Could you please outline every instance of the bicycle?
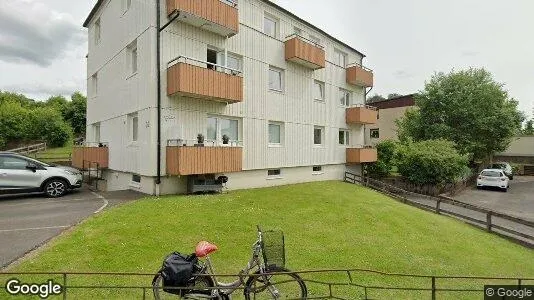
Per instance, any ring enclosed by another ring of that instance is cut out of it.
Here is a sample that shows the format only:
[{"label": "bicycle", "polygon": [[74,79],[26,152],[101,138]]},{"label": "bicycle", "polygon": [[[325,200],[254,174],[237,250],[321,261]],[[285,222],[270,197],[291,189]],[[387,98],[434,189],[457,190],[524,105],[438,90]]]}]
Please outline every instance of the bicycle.
[{"label": "bicycle", "polygon": [[[307,287],[301,277],[285,268],[285,255],[284,236],[282,231],[262,231],[258,225],[258,240],[252,245],[252,256],[246,267],[239,272],[238,279],[231,283],[218,282],[209,255],[217,250],[217,246],[207,242],[199,242],[195,250],[196,257],[205,259],[203,261],[199,260],[197,268],[198,272],[192,276],[186,290],[183,294],[182,299],[204,299],[229,300],[234,292],[243,287],[243,293],[246,300],[259,299],[307,299]],[[162,275],[158,272],[153,281],[153,292],[156,300],[169,299],[176,299],[177,295],[165,294]]]}]

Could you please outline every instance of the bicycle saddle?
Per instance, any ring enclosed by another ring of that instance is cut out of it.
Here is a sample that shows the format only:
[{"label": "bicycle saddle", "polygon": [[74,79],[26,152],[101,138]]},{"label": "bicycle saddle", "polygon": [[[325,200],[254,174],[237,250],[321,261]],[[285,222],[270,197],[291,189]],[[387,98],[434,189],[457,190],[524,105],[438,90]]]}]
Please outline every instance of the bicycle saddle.
[{"label": "bicycle saddle", "polygon": [[219,249],[218,248],[217,246],[206,241],[202,241],[197,244],[195,251],[196,256],[201,258],[206,256],[213,252],[214,252]]}]

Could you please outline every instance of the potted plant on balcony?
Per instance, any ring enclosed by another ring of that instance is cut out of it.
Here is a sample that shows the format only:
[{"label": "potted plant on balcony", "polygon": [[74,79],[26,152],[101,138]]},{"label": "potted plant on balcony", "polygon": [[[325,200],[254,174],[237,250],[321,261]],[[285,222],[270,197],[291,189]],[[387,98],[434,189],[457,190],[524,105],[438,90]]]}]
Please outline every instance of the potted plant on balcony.
[{"label": "potted plant on balcony", "polygon": [[197,144],[194,145],[198,147],[203,147],[204,145],[204,135],[200,133],[197,136]]},{"label": "potted plant on balcony", "polygon": [[222,140],[224,145],[228,145],[229,143],[230,138],[229,137],[229,136],[225,134],[222,136]]}]

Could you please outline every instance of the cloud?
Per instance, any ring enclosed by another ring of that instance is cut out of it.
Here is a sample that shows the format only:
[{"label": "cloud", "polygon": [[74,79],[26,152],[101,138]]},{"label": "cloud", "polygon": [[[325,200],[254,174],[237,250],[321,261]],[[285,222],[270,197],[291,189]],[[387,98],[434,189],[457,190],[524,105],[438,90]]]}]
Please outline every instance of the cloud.
[{"label": "cloud", "polygon": [[0,90],[12,91],[14,92],[37,96],[38,99],[42,96],[47,97],[55,95],[71,95],[73,92],[78,91],[85,93],[85,82],[82,80],[77,80],[63,81],[59,80],[54,83],[41,83],[15,84],[3,86],[0,86]]},{"label": "cloud", "polygon": [[0,1],[0,60],[7,62],[20,64],[25,63],[36,64],[42,67],[48,67],[57,59],[65,56],[70,48],[78,46],[84,42],[85,38],[84,30],[75,21],[71,15],[67,14],[59,13],[48,8],[45,4],[31,0],[11,0],[9,1]]},{"label": "cloud", "polygon": [[413,74],[403,70],[398,70],[393,73],[394,77],[398,78],[399,79],[405,79],[410,78],[414,76]]},{"label": "cloud", "polygon": [[479,52],[475,51],[471,51],[467,50],[466,51],[462,51],[461,54],[462,56],[467,57],[473,57],[479,55]]}]

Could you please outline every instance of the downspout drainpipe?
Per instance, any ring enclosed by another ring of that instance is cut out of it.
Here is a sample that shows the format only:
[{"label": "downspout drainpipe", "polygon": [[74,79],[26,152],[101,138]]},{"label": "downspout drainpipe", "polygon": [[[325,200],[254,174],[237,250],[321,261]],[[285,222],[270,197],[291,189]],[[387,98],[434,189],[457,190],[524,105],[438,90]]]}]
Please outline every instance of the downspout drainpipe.
[{"label": "downspout drainpipe", "polygon": [[172,17],[170,21],[166,23],[162,28],[161,25],[161,19],[160,12],[161,14],[160,0],[156,0],[156,23],[157,38],[156,47],[157,83],[157,168],[156,189],[155,193],[159,196],[160,192],[161,176],[161,32],[175,20],[181,14],[178,12]]}]

